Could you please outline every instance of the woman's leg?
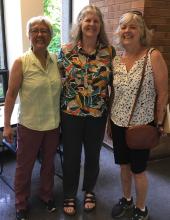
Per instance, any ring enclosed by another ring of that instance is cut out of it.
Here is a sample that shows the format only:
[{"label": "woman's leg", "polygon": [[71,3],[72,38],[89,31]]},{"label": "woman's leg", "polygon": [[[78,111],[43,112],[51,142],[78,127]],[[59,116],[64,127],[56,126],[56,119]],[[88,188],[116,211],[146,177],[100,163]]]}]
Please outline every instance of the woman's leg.
[{"label": "woman's leg", "polygon": [[147,195],[148,187],[148,180],[145,172],[144,172],[137,174],[133,174],[135,184],[136,196],[136,207],[140,208],[138,209],[143,209],[145,208],[145,204]]},{"label": "woman's leg", "polygon": [[148,181],[145,170],[146,170],[147,164],[148,158],[149,160],[150,150],[146,149],[143,150],[131,150],[131,170],[133,174],[135,184],[136,194],[136,207],[141,208],[139,209],[144,209],[145,205],[146,196],[147,196],[148,185]]},{"label": "woman's leg", "polygon": [[149,158],[150,150],[146,149],[142,150],[131,150],[131,169],[134,179],[136,194],[136,202],[135,207],[136,207],[133,211],[133,215],[132,220],[133,218],[138,219],[148,219],[148,212],[147,208],[145,204],[147,195],[148,187],[148,182],[145,170],[146,170],[147,164],[147,162]]},{"label": "woman's leg", "polygon": [[105,129],[106,121],[106,116],[105,116],[97,118],[91,117],[86,118],[85,128],[84,133],[84,146],[85,156],[84,173],[83,190],[87,192],[92,192],[95,186],[99,172],[99,162],[100,152],[103,141]]},{"label": "woman's leg", "polygon": [[131,199],[131,189],[132,177],[130,163],[130,149],[127,147],[125,139],[125,128],[117,126],[111,121],[111,125],[113,144],[113,148],[115,160],[115,163],[120,165],[120,175],[121,179],[122,191],[123,197]]},{"label": "woman's leg", "polygon": [[123,164],[125,165],[120,165],[121,174],[120,172],[121,177],[121,181],[122,187],[123,197],[127,198],[131,198],[131,190],[132,178],[132,174],[130,168],[131,167],[127,164]]},{"label": "woman's leg", "polygon": [[[91,117],[87,117],[86,119],[84,135],[84,142],[85,158],[84,171],[83,190],[87,192],[87,193],[92,192],[96,184],[97,179],[99,172],[99,162],[100,152],[103,141],[105,131],[106,119],[106,115],[102,117],[97,118]],[[91,209],[95,206],[95,202],[87,202],[85,204],[85,208],[87,209]],[[93,196],[89,194],[88,196],[88,194],[85,196],[89,197],[89,201],[91,196],[93,199]]]},{"label": "woman's leg", "polygon": [[80,170],[81,156],[82,146],[83,126],[83,118],[81,117],[76,116],[72,116],[68,114],[62,113],[62,131],[63,151],[64,160],[63,163],[63,175],[64,196],[66,198],[74,198],[76,195],[78,187],[79,181]]},{"label": "woman's leg", "polygon": [[17,159],[16,164],[15,183],[15,187],[16,207],[17,211],[27,209],[27,199],[29,198],[30,194],[30,190],[31,180],[32,170],[38,153],[42,138],[42,134],[40,133],[27,128],[21,125],[18,126],[17,139]]},{"label": "woman's leg", "polygon": [[44,131],[43,134],[43,139],[41,149],[42,162],[41,166],[40,177],[40,197],[44,202],[48,202],[53,200],[53,196],[54,176],[54,172],[55,174],[54,165],[54,160],[59,142],[59,129],[52,129],[54,130]]},{"label": "woman's leg", "polygon": [[[75,198],[77,193],[79,182],[80,171],[81,155],[82,150],[83,130],[84,118],[82,117],[74,116],[64,113],[62,113],[62,132],[63,154],[63,180],[64,200],[65,198],[64,205],[64,212],[69,215],[75,214]],[[70,202],[68,202],[68,199],[70,199]]]},{"label": "woman's leg", "polygon": [[120,165],[120,172],[122,191],[122,196],[118,203],[113,206],[112,213],[112,217],[115,218],[121,217],[125,215],[133,206],[133,201],[131,197],[131,189],[132,177],[130,163],[130,149],[127,147],[125,139],[125,128],[117,126],[112,122],[111,121],[111,125],[113,144],[113,148],[115,160],[115,163]]}]

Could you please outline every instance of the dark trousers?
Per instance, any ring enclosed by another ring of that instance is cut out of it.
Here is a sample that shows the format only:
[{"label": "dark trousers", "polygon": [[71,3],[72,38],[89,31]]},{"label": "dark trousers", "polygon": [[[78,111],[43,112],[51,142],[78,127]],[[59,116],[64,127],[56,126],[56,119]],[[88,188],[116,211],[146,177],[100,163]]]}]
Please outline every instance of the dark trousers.
[{"label": "dark trousers", "polygon": [[31,183],[31,179],[33,167],[37,157],[38,152],[41,150],[42,156],[42,160],[40,174],[40,198],[46,202],[52,199],[53,195],[54,175],[54,159],[59,142],[59,129],[55,129],[46,131],[37,131],[29,129],[19,124],[18,128],[17,141],[18,141],[17,148],[17,160],[15,178],[15,188],[16,208],[17,210],[26,209],[28,205],[28,199],[30,195]]},{"label": "dark trousers", "polygon": [[95,186],[96,182],[99,172],[99,162],[100,152],[103,140],[105,130],[106,120],[106,115],[97,118],[89,116],[86,117],[74,116],[64,113],[62,113],[62,127],[63,149],[64,156],[63,171],[63,178],[64,198],[73,198],[76,196],[79,183],[80,169],[81,159],[82,145],[83,143],[85,156],[84,173],[83,186],[83,190],[87,192],[91,192]]}]

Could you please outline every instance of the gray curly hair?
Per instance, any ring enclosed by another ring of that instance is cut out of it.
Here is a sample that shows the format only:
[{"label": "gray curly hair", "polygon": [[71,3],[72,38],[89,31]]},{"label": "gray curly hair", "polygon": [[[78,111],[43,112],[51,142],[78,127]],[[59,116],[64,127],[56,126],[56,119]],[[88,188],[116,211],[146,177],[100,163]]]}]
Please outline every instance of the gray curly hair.
[{"label": "gray curly hair", "polygon": [[41,23],[41,22],[45,23],[49,30],[51,37],[53,36],[53,31],[52,24],[49,18],[45,16],[35,16],[37,17],[33,17],[28,20],[26,28],[26,33],[28,37],[29,35],[29,33],[33,24],[37,23]]},{"label": "gray curly hair", "polygon": [[117,44],[121,46],[121,35],[120,37],[121,27],[126,24],[127,24],[132,21],[134,21],[137,25],[139,27],[140,33],[140,42],[142,46],[148,46],[150,45],[153,33],[152,30],[149,30],[145,23],[144,19],[141,12],[135,11],[129,11],[121,16],[119,20],[119,24],[117,30],[116,28],[114,39]]}]

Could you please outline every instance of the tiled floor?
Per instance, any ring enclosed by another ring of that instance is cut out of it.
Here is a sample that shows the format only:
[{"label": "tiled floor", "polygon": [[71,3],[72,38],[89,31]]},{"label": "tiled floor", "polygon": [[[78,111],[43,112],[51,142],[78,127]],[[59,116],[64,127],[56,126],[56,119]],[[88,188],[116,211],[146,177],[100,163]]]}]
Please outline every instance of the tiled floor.
[{"label": "tiled floor", "polygon": [[[62,209],[62,181],[57,175],[55,178],[55,187],[54,191],[57,207],[57,211],[51,214],[46,211],[44,206],[39,200],[37,196],[38,187],[39,179],[38,175],[40,166],[41,165],[37,162],[33,172],[32,183],[32,195],[30,199],[30,205],[29,220],[65,220],[69,219],[82,220],[112,220],[110,214],[113,203],[117,202],[118,199],[121,195],[120,189],[119,172],[119,168],[114,164],[112,151],[102,147],[101,160],[101,166],[100,173],[96,187],[97,202],[97,206],[96,210],[92,213],[86,214],[83,210],[83,194],[81,190],[82,177],[80,183],[80,188],[78,194],[78,200],[77,215],[73,217],[68,217],[63,214]],[[150,185],[148,196],[148,207],[150,211],[150,220],[170,220],[170,161],[170,157],[162,160],[153,161],[149,163],[148,172],[149,179]],[[0,178],[0,220],[15,220],[14,193]],[[13,178],[15,169],[15,157],[9,153],[3,156],[7,159],[5,159],[5,164],[4,175],[10,184],[14,183],[13,182]]]}]

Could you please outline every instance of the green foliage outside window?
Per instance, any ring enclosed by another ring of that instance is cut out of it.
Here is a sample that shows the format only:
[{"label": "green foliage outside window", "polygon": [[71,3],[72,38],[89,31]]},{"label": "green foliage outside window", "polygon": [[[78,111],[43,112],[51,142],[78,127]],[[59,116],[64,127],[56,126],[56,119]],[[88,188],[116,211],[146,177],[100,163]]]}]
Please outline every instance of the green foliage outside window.
[{"label": "green foliage outside window", "polygon": [[58,52],[60,48],[61,44],[61,0],[43,0],[44,8],[44,15],[49,17],[52,22],[53,26],[53,38],[49,46],[49,51],[54,52]]}]

